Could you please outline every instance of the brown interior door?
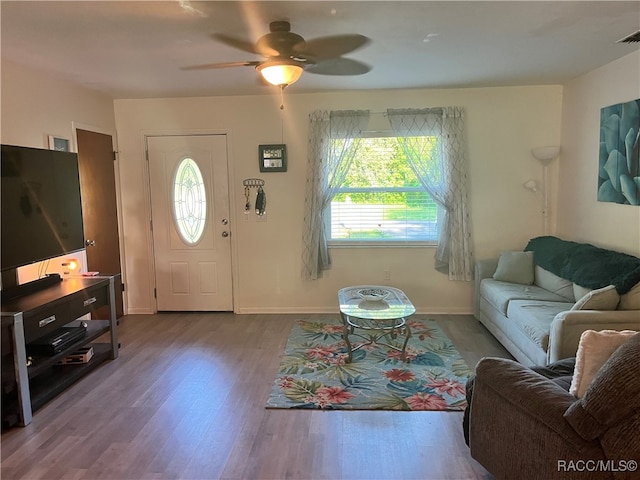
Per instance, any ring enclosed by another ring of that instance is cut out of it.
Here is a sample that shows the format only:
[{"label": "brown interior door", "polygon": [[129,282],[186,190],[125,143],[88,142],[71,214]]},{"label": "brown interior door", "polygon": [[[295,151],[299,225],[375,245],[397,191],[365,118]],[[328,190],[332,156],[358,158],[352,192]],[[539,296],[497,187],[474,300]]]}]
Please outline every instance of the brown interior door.
[{"label": "brown interior door", "polygon": [[[117,209],[113,143],[110,135],[76,129],[83,215],[85,238],[87,242],[86,254],[88,271],[96,271],[106,275],[121,274],[121,268]],[[116,312],[118,317],[123,316],[122,282],[119,276],[115,286],[116,294]],[[108,309],[96,313],[96,318],[108,318]]]}]

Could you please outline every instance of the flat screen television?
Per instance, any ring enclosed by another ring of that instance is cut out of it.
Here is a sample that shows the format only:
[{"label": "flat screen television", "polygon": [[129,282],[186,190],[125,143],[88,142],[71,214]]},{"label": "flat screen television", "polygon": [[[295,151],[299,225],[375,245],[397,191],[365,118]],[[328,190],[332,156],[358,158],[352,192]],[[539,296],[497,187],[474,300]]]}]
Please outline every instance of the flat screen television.
[{"label": "flat screen television", "polygon": [[7,145],[1,145],[0,161],[1,191],[1,255],[0,268],[3,273],[3,291],[10,271],[26,265],[85,249],[80,188],[78,158],[76,153]]}]

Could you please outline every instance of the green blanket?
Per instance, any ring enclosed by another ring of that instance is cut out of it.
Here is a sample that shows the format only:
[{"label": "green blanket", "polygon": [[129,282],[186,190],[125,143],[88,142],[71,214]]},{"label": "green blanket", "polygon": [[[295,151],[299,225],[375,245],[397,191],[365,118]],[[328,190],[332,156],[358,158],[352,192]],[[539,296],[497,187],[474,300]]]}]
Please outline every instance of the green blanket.
[{"label": "green blanket", "polygon": [[589,244],[567,241],[551,236],[544,236],[531,239],[524,251],[533,251],[535,264],[557,275],[590,289],[597,289],[613,284],[620,295],[626,293],[640,281],[640,258],[622,253],[604,249]]}]

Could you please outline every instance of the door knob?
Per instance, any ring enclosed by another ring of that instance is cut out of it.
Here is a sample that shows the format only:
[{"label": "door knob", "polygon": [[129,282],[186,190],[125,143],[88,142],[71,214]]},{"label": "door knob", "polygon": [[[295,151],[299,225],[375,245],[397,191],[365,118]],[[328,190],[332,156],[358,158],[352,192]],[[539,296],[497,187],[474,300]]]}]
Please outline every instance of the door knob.
[{"label": "door knob", "polygon": [[222,232],[222,237],[227,237],[229,236],[229,232],[225,231]]},{"label": "door knob", "polygon": [[90,246],[94,247],[96,244],[95,240],[90,240],[88,238],[85,242],[86,247],[87,246]]}]

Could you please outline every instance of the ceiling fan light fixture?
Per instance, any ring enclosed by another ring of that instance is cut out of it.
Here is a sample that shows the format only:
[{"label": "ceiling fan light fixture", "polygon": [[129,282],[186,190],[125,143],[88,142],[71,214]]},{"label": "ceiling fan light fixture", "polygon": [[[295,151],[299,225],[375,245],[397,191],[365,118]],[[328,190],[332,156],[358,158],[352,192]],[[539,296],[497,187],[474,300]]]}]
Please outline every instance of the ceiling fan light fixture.
[{"label": "ceiling fan light fixture", "polygon": [[277,61],[273,61],[265,62],[257,66],[256,68],[267,82],[275,86],[285,87],[294,83],[299,79],[303,71],[303,67],[294,61],[279,60]]}]

